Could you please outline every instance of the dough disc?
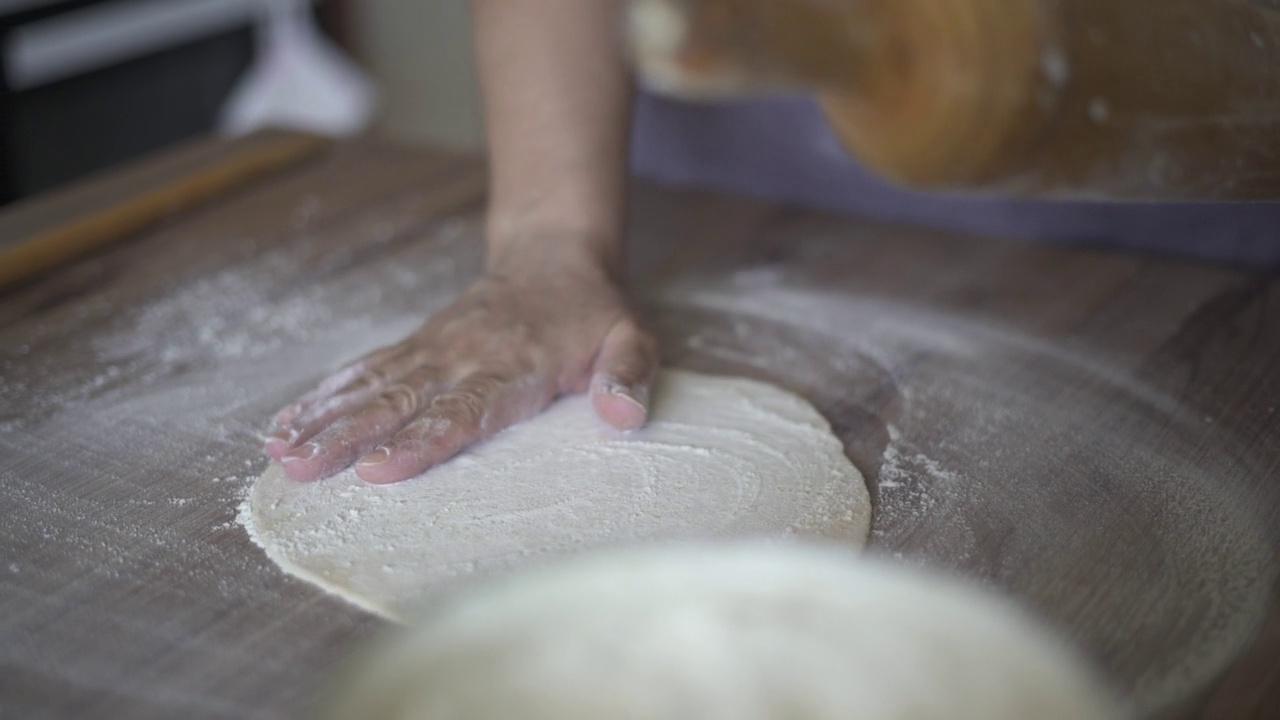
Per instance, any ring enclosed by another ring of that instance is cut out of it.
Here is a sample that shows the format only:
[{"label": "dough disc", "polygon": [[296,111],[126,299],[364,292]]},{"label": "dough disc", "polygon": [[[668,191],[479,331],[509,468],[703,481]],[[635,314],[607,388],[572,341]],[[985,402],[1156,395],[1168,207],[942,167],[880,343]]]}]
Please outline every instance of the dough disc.
[{"label": "dough disc", "polygon": [[860,548],[869,533],[870,501],[863,479],[844,454],[842,445],[813,406],[795,395],[761,382],[671,370],[660,375],[649,425],[634,433],[615,432],[596,419],[585,395],[562,398],[542,414],[503,433],[413,480],[388,486],[366,485],[350,470],[318,483],[294,483],[274,464],[255,483],[239,517],[254,539],[281,568],[388,618],[401,618],[459,577],[492,574],[587,549],[645,541],[753,536],[827,538]]}]

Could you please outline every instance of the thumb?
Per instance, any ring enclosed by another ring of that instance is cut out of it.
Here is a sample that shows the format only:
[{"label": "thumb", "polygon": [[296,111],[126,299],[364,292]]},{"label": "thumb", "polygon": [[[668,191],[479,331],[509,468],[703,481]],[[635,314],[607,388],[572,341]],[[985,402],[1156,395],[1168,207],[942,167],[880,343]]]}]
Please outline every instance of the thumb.
[{"label": "thumb", "polygon": [[616,323],[605,337],[594,364],[590,387],[591,402],[596,413],[604,422],[620,430],[634,430],[644,425],[648,415],[651,386],[658,367],[657,343],[652,336],[639,328],[633,320],[627,318]]}]

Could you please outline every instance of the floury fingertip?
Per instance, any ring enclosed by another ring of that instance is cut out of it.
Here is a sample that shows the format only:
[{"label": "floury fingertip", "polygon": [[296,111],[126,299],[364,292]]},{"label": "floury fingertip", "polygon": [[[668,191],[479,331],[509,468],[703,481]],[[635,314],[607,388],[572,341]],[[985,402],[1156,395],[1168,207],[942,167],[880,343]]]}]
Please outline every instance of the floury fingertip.
[{"label": "floury fingertip", "polygon": [[391,453],[389,449],[385,447],[379,447],[359,461],[357,464],[358,467],[367,467],[381,465],[390,459]]}]

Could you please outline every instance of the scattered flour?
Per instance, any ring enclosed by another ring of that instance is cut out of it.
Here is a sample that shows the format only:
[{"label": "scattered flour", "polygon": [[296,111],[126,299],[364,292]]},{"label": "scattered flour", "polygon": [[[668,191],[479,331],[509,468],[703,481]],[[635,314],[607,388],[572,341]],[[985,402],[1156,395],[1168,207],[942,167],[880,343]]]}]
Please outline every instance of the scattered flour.
[{"label": "scattered flour", "polygon": [[501,434],[415,480],[388,486],[367,486],[350,471],[317,483],[290,482],[275,465],[259,480],[238,516],[253,538],[283,568],[381,614],[400,619],[462,576],[491,573],[586,549],[649,540],[758,536],[821,538],[861,546],[867,537],[871,509],[867,488],[822,417],[801,398],[757,382],[670,370],[661,375],[650,424],[636,433],[613,432],[596,419],[586,396],[565,397],[539,416]]},{"label": "scattered flour", "polygon": [[[1261,619],[1276,575],[1274,555],[1251,509],[1230,481],[1249,460],[1214,423],[1089,352],[1048,344],[1024,333],[872,297],[796,289],[783,272],[768,268],[741,272],[722,281],[669,288],[656,298],[654,318],[674,365],[767,380],[816,401],[870,485],[875,509],[870,549],[912,562],[956,568],[1028,600],[1039,614],[1066,630],[1127,689],[1142,712],[1153,714],[1199,692],[1236,656]],[[85,297],[65,310],[102,323],[91,339],[55,335],[57,323],[30,325],[21,346],[0,348],[0,450],[41,460],[38,466],[0,470],[9,517],[42,518],[34,528],[0,523],[0,544],[12,550],[8,575],[26,577],[54,564],[67,576],[121,578],[117,596],[91,598],[108,606],[140,588],[217,587],[210,596],[184,595],[187,622],[219,617],[230,602],[263,602],[262,587],[244,587],[237,578],[263,578],[261,560],[233,542],[207,542],[209,535],[238,533],[233,511],[267,463],[260,457],[260,435],[272,410],[340,365],[407,333],[461,290],[479,262],[478,224],[452,220],[422,231],[435,239],[395,248],[364,267],[328,275],[324,265],[356,262],[355,256],[304,263],[298,250],[246,254],[243,262],[190,283],[180,282],[122,312]],[[120,683],[117,659],[70,658],[65,666],[85,682]],[[100,586],[88,582],[54,588],[30,602],[81,607]],[[188,638],[194,626],[161,625],[132,629],[141,638],[174,634],[138,648],[158,651]],[[370,219],[353,226],[357,237],[392,238],[405,229]],[[1129,429],[1123,438],[1102,434],[1094,422],[1101,413]],[[272,283],[281,274],[312,278],[286,293]],[[1168,451],[1170,437],[1213,452]],[[79,481],[65,486],[40,481],[51,472]],[[1081,562],[1106,552],[1110,567]],[[1148,521],[1136,524],[1129,508],[1140,505]],[[306,226],[316,211],[301,207],[298,222]],[[70,358],[68,367],[31,357]]]},{"label": "scattered flour", "polygon": [[[681,361],[722,372],[768,374],[814,398],[828,399],[821,408],[836,425],[853,422],[844,438],[872,488],[875,505],[870,548],[908,562],[966,569],[967,573],[1019,596],[1078,641],[1116,678],[1127,685],[1135,706],[1144,714],[1167,710],[1201,690],[1239,653],[1260,623],[1278,569],[1266,535],[1242,492],[1222,479],[1240,476],[1231,438],[1216,437],[1217,453],[1169,453],[1169,435],[1188,437],[1185,447],[1205,448],[1202,436],[1218,426],[1094,353],[1050,344],[1024,333],[878,298],[792,287],[783,273],[749,271],[732,277],[671,287],[654,299],[666,333],[681,340]],[[1150,524],[1135,524],[1127,506],[1144,506]],[[1128,432],[1102,431],[1095,421],[1101,414]]]}]

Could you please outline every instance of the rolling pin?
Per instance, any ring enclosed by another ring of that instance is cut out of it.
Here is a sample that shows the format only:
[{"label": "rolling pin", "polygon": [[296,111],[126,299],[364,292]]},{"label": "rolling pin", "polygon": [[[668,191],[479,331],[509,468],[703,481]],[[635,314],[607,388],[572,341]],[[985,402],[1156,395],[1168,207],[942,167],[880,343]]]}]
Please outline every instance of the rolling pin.
[{"label": "rolling pin", "polygon": [[171,215],[232,192],[262,178],[315,156],[332,143],[323,137],[291,132],[265,132],[231,144],[229,151],[204,162],[176,177],[157,178],[139,192],[123,200],[90,211],[86,214],[0,246],[0,290],[136,233]]},{"label": "rolling pin", "polygon": [[814,92],[836,137],[862,164],[892,182],[919,189],[1048,197],[1161,200],[1280,199],[1280,0],[628,0],[625,28],[640,77],[655,89],[696,98],[792,91]]}]

